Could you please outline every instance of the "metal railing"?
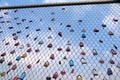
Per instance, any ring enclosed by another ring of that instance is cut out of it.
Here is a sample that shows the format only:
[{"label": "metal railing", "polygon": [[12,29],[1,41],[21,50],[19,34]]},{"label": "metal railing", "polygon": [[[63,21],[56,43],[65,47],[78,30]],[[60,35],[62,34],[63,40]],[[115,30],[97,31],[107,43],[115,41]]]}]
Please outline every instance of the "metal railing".
[{"label": "metal railing", "polygon": [[107,0],[101,1],[82,2],[62,3],[48,4],[32,5],[14,6],[10,6],[0,7],[0,80],[19,80],[17,79],[24,80],[119,80],[120,78],[120,20],[120,10],[119,1]]}]

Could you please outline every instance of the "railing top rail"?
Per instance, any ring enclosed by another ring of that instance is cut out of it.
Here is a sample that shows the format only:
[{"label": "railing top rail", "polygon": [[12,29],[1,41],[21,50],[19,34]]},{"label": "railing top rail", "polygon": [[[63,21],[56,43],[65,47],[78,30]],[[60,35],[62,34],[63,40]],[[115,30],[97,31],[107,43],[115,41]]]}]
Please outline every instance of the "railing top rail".
[{"label": "railing top rail", "polygon": [[65,6],[78,5],[86,5],[99,4],[103,4],[116,3],[120,3],[120,1],[118,0],[102,0],[100,1],[92,1],[78,2],[72,2],[58,3],[52,3],[46,4],[48,3],[44,4],[41,4],[29,5],[13,6],[1,6],[0,9],[15,9],[26,8],[30,8],[43,7],[48,7],[61,6]]}]

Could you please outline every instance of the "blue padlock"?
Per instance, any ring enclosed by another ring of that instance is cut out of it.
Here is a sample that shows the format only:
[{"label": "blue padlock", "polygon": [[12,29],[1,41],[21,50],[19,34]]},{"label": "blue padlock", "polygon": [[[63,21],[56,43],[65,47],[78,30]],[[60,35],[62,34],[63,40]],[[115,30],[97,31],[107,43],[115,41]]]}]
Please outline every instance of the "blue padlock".
[{"label": "blue padlock", "polygon": [[19,56],[15,59],[18,61],[21,60],[21,56]]},{"label": "blue padlock", "polygon": [[83,32],[82,37],[82,38],[86,38],[86,36]]},{"label": "blue padlock", "polygon": [[25,72],[24,72],[17,77],[21,80],[23,80],[25,78],[26,74]]},{"label": "blue padlock", "polygon": [[113,73],[110,67],[109,69],[108,67],[107,72],[108,76],[113,75]]},{"label": "blue padlock", "polygon": [[74,66],[74,64],[73,60],[70,60],[69,63],[70,67]]}]

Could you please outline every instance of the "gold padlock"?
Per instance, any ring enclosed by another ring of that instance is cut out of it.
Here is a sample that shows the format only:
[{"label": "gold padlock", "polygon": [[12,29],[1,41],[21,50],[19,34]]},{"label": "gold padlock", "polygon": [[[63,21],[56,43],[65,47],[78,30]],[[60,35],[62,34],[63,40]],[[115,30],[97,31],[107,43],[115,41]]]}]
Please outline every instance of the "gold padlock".
[{"label": "gold padlock", "polygon": [[5,76],[5,72],[0,72],[0,77],[4,77]]},{"label": "gold padlock", "polygon": [[47,60],[44,64],[44,67],[48,67],[49,66],[49,62]]},{"label": "gold padlock", "polygon": [[83,80],[81,75],[78,75],[76,78],[76,80]]},{"label": "gold padlock", "polygon": [[22,55],[21,58],[26,58],[27,56],[26,52],[25,54]]}]

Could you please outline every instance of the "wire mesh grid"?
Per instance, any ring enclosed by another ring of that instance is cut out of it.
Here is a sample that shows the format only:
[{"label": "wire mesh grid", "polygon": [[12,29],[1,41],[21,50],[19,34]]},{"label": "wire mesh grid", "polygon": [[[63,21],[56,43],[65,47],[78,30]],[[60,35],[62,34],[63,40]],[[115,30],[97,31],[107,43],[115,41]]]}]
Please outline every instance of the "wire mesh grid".
[{"label": "wire mesh grid", "polygon": [[120,15],[120,8],[119,4],[113,4],[85,5],[63,6],[34,8],[12,9],[2,9],[0,12],[0,80],[119,80],[120,78],[120,50],[120,21],[119,23]]}]

